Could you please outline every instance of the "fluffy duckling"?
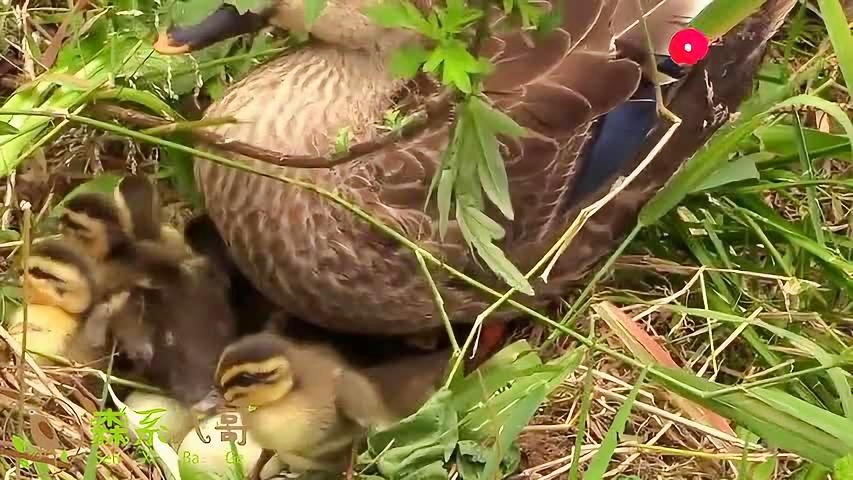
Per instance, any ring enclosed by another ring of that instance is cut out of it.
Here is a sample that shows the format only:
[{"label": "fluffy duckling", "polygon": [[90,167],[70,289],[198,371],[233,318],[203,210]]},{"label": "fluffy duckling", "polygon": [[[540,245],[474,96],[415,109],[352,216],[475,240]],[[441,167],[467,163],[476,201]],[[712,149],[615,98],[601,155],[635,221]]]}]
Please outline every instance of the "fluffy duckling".
[{"label": "fluffy duckling", "polygon": [[[94,266],[84,253],[61,241],[49,240],[33,246],[23,276],[23,283],[28,295],[28,304],[15,312],[10,319],[8,331],[18,342],[22,342],[24,307],[27,311],[27,349],[35,352],[64,357],[80,363],[90,363],[103,356],[105,352],[77,340],[77,335],[83,318],[91,314],[99,297]],[[37,363],[44,365],[53,364],[47,357],[36,356]]]},{"label": "fluffy duckling", "polygon": [[63,235],[89,253],[96,261],[99,282],[114,292],[128,295],[120,309],[87,318],[83,336],[92,345],[105,345],[110,336],[119,342],[119,351],[130,356],[138,373],[152,383],[167,390],[179,401],[191,404],[201,399],[211,389],[216,360],[224,348],[235,337],[235,322],[224,284],[209,281],[214,268],[194,255],[177,232],[173,235],[159,223],[159,201],[153,184],[143,177],[128,177],[121,182],[115,191],[115,202],[101,195],[83,194],[68,201],[60,222]]},{"label": "fluffy duckling", "polygon": [[140,322],[150,329],[153,352],[143,374],[157,385],[167,389],[176,399],[189,405],[202,399],[211,389],[217,360],[226,346],[236,338],[236,321],[225,291],[220,283],[210,281],[202,270],[184,268],[180,258],[163,251],[159,243],[142,241],[135,246],[136,262],[132,267],[140,269],[146,281],[131,292],[131,301],[127,303],[134,306],[129,317],[120,323]]},{"label": "fluffy duckling", "polygon": [[177,229],[163,222],[159,194],[154,183],[144,176],[138,175],[124,177],[114,190],[114,201],[119,214],[123,230],[136,240],[149,240],[160,241],[168,248],[180,251],[188,248],[184,238]]},{"label": "fluffy duckling", "polygon": [[226,286],[230,303],[234,312],[238,315],[238,335],[257,333],[266,327],[274,314],[279,313],[278,307],[258,290],[236,266],[231,258],[224,240],[207,214],[201,214],[189,220],[186,224],[184,230],[184,239],[191,249],[197,254],[205,258],[209,263],[208,267],[216,273],[215,277]]},{"label": "fluffy duckling", "polygon": [[181,234],[174,228],[162,223],[161,218],[159,197],[155,185],[144,176],[128,176],[123,179],[114,190],[112,199],[104,195],[93,193],[85,193],[76,196],[66,202],[64,211],[60,218],[59,228],[64,237],[77,244],[97,261],[104,261],[131,256],[134,242],[144,240],[160,242],[162,246],[179,254],[189,252]]},{"label": "fluffy duckling", "polygon": [[[366,368],[355,366],[330,342],[296,340],[265,332],[244,337],[225,349],[217,365],[216,382],[223,403],[239,409],[252,436],[261,446],[276,453],[281,461],[293,471],[322,470],[342,472],[345,468],[353,443],[361,440],[369,427],[385,427],[416,411],[442,378],[449,356],[447,351],[399,357],[382,364]],[[255,469],[255,474],[263,467],[260,463]]]}]

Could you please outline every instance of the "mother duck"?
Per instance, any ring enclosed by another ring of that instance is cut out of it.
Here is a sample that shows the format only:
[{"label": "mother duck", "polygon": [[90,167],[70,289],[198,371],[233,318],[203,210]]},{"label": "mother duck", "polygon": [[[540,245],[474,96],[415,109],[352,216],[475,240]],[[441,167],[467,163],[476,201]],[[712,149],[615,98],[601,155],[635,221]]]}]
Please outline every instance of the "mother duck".
[{"label": "mother duck", "polygon": [[[704,61],[686,70],[665,57],[670,38],[708,4],[708,0],[642,0],[658,66],[644,69],[647,48],[640,25],[637,0],[550,0],[563,3],[561,26],[541,39],[516,31],[495,34],[484,42],[481,52],[491,59],[496,69],[484,80],[484,94],[496,106],[530,131],[523,139],[501,139],[515,218],[502,224],[506,233],[499,246],[521,271],[526,271],[554,244],[583,207],[607,193],[618,176],[638,165],[670,125],[656,113],[652,83],[669,74],[663,100],[684,122],[648,168],[624,191],[589,220],[554,268],[548,282],[534,281],[535,296],[521,299],[530,306],[542,306],[557,299],[614,248],[636,221],[638,210],[711,135],[748,94],[770,37],[775,33],[797,0],[771,0],[713,47]],[[198,159],[194,170],[208,211],[241,271],[264,293],[287,311],[327,329],[348,333],[391,335],[419,334],[442,327],[442,320],[430,286],[412,252],[345,209],[315,193],[280,181]],[[268,24],[311,34],[311,42],[262,66],[237,83],[207,110],[206,117],[234,117],[241,122],[210,127],[224,137],[291,155],[328,156],[342,128],[349,128],[358,143],[380,137],[384,115],[412,85],[392,75],[388,60],[394,51],[417,38],[412,32],[382,28],[362,13],[371,0],[330,0],[309,29],[304,23],[306,0],[277,0],[261,14],[240,14],[226,5],[198,25],[174,28],[158,39],[157,48],[163,53],[186,52],[238,34],[256,31]],[[421,133],[334,168],[306,169],[279,166],[240,156],[240,160],[261,171],[305,180],[342,196],[470,276],[501,291],[507,288],[474,258],[452,219],[445,238],[440,238],[435,205],[424,208],[432,179],[447,146],[452,114],[432,120]],[[452,322],[469,323],[494,300],[436,268],[433,274]],[[505,309],[493,315],[505,321],[518,314]],[[416,7],[428,12],[430,0],[420,0]],[[504,322],[490,322],[493,338]],[[486,211],[493,219],[502,218],[497,211]]]}]

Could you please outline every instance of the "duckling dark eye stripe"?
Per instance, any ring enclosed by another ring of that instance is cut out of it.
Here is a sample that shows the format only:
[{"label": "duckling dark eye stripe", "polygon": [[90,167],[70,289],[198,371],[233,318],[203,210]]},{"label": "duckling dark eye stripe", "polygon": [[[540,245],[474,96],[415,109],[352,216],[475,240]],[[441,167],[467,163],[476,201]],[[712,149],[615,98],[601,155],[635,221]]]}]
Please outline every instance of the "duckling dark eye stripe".
[{"label": "duckling dark eye stripe", "polygon": [[33,277],[46,280],[50,280],[59,282],[63,282],[61,278],[46,271],[40,268],[36,267],[31,267],[28,271],[29,275],[33,276]]},{"label": "duckling dark eye stripe", "polygon": [[68,227],[73,230],[87,230],[86,226],[74,219],[69,215],[64,215],[62,218],[62,222]]},{"label": "duckling dark eye stripe", "polygon": [[275,371],[266,372],[244,373],[236,376],[223,385],[223,389],[227,390],[234,387],[247,387],[259,384],[269,384],[274,383],[278,376]]}]

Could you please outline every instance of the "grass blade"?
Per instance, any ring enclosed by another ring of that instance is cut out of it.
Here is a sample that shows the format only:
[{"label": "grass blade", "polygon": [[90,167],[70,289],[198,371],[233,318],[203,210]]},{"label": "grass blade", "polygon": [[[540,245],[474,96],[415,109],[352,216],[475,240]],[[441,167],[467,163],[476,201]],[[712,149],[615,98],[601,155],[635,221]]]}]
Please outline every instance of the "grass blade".
[{"label": "grass blade", "polygon": [[599,480],[603,478],[617,445],[619,436],[623,432],[632,408],[646,375],[647,370],[643,370],[626,399],[617,412],[610,427],[601,443],[598,451],[592,459],[583,480]]}]

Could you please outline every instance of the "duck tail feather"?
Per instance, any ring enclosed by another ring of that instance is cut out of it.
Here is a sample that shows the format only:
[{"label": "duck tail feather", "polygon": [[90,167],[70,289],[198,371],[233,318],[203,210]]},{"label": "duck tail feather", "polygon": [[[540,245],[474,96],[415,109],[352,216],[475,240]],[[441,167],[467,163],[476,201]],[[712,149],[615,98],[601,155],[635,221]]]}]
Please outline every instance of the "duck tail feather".
[{"label": "duck tail feather", "polygon": [[[669,88],[664,98],[668,109],[681,119],[682,123],[651,163],[632,183],[588,221],[573,243],[573,255],[564,256],[554,270],[550,284],[556,286],[578,280],[603,257],[609,253],[635,224],[640,209],[691,156],[726,122],[752,90],[753,81],[766,52],[769,39],[778,31],[798,0],[768,0],[761,9],[723,37],[720,45],[712,48],[705,59],[693,67],[683,79]],[[642,122],[637,122],[633,138],[630,132],[618,135],[598,145],[593,141],[588,152],[611,155],[617,160],[616,165],[581,165],[571,190],[581,188],[590,193],[581,198],[573,194],[565,197],[566,202],[561,205],[567,226],[582,208],[609,191],[617,173],[625,174],[639,164],[659,142],[670,126],[669,122],[657,118],[647,134],[643,131]],[[648,109],[636,108],[606,121],[625,125],[648,116]],[[593,171],[593,179],[584,179],[584,169]],[[639,147],[626,156],[626,151],[638,143]],[[642,142],[637,142],[638,135],[643,137]]]}]

